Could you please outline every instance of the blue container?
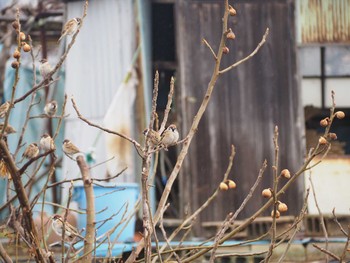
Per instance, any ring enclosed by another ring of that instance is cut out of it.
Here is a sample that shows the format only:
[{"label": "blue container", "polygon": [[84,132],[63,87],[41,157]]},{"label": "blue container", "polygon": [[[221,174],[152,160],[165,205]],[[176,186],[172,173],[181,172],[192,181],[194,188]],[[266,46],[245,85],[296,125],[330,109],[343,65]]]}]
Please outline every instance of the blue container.
[{"label": "blue container", "polygon": [[[134,211],[134,206],[138,197],[139,191],[139,186],[135,183],[122,183],[112,187],[108,187],[94,186],[95,204],[95,210],[96,214],[95,217],[97,232],[97,237],[98,237],[110,230],[118,224],[119,224],[121,220],[129,217]],[[118,226],[114,232],[110,236],[110,241],[114,241],[115,237],[119,235],[117,242],[133,242],[135,228],[136,216],[134,215],[129,222],[125,222]],[[84,186],[74,186],[73,200],[77,202],[79,209],[86,210],[86,200]],[[86,228],[86,214],[78,214],[78,229]],[[103,221],[112,216],[114,215],[111,219],[107,221],[100,227]],[[119,232],[123,229],[122,233]],[[84,237],[84,232],[82,234]]]}]

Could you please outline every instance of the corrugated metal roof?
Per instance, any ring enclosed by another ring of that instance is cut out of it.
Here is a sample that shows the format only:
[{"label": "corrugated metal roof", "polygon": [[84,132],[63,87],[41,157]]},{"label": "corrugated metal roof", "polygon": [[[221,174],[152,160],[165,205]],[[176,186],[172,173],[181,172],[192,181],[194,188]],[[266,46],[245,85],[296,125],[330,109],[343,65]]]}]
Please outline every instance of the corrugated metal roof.
[{"label": "corrugated metal roof", "polygon": [[350,0],[299,0],[299,20],[301,43],[350,43]]}]

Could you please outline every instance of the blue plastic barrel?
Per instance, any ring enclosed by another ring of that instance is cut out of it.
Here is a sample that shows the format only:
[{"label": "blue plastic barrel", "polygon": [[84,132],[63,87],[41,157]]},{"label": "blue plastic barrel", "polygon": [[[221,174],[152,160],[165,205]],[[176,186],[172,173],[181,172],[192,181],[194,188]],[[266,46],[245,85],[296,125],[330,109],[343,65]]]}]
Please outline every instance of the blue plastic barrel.
[{"label": "blue plastic barrel", "polygon": [[[95,218],[97,231],[97,237],[101,236],[121,222],[122,218],[128,218],[134,211],[134,206],[137,200],[139,192],[139,186],[135,183],[121,183],[117,186],[109,187],[94,186],[95,204],[95,210],[96,214]],[[114,232],[110,236],[110,242],[114,241],[115,237],[119,235],[117,242],[133,242],[135,227],[136,217],[135,213],[129,222],[125,222],[118,226]],[[73,200],[77,202],[79,209],[83,210],[86,209],[86,200],[84,186],[74,186]],[[78,214],[78,229],[86,228],[86,214]],[[100,227],[103,221],[112,216],[114,215],[111,219],[107,221]],[[119,232],[123,229],[123,232]],[[84,232],[82,234],[84,237]],[[106,242],[108,242],[107,238]]]}]

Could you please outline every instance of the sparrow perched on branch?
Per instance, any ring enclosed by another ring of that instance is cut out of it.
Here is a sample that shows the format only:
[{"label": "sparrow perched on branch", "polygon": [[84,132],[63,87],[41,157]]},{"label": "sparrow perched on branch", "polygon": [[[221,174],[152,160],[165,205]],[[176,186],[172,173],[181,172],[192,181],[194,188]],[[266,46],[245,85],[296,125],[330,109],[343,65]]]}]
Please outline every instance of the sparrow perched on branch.
[{"label": "sparrow perched on branch", "polygon": [[75,17],[77,18],[70,19],[64,26],[62,30],[61,36],[60,37],[58,41],[59,42],[63,37],[67,35],[71,35],[75,33],[79,27],[81,23],[81,18]]},{"label": "sparrow perched on branch", "polygon": [[[49,74],[50,74],[53,69],[52,66],[51,66],[46,58],[44,58],[40,60],[40,64],[41,63],[39,67],[40,74],[41,74],[43,79],[46,79]],[[52,75],[49,80],[51,81],[53,80]]]},{"label": "sparrow perched on branch", "polygon": [[160,144],[161,140],[161,138],[160,134],[156,131],[152,129],[153,130],[145,129],[143,132],[143,134],[147,137],[145,138],[149,137],[150,138],[150,142],[152,146],[156,146]]},{"label": "sparrow perched on branch", "polygon": [[57,101],[54,100],[49,102],[45,105],[44,110],[45,114],[51,117],[55,115],[57,111]]},{"label": "sparrow perched on branch", "polygon": [[29,147],[27,147],[22,155],[23,158],[32,159],[38,156],[39,152],[40,151],[38,146],[37,143],[32,143],[27,146]]},{"label": "sparrow perched on branch", "polygon": [[66,139],[63,142],[62,148],[64,153],[69,156],[76,154],[80,152],[79,148],[74,145],[70,140]]},{"label": "sparrow perched on branch", "polygon": [[52,228],[55,232],[57,235],[62,236],[63,231],[63,227],[64,225],[65,235],[71,238],[80,237],[78,238],[83,239],[85,238],[81,236],[76,228],[69,223],[68,222],[64,222],[62,216],[57,214],[52,217],[52,225],[51,223]]},{"label": "sparrow perched on branch", "polygon": [[174,144],[178,141],[179,137],[179,133],[176,127],[176,125],[172,124],[170,125],[169,125],[167,129],[162,133],[161,138],[161,145],[162,143],[165,147],[166,148],[173,145]]},{"label": "sparrow perched on branch", "polygon": [[0,118],[4,118],[9,109],[10,105],[11,104],[7,101],[1,105],[0,108]]},{"label": "sparrow perched on branch", "polygon": [[40,140],[40,146],[44,151],[55,150],[56,148],[56,147],[52,138],[51,137],[51,136],[46,133],[44,134],[43,134]]},{"label": "sparrow perched on branch", "polygon": [[[7,124],[7,125],[4,132],[5,134],[9,134],[16,133],[16,130],[9,124]],[[0,132],[1,132],[4,126],[4,123],[0,123]]]}]

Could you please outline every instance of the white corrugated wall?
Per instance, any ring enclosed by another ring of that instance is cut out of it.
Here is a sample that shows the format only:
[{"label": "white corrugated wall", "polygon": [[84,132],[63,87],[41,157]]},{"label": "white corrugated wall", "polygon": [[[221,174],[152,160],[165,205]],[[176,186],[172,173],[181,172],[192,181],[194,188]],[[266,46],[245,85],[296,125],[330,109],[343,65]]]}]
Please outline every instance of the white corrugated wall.
[{"label": "white corrugated wall", "polygon": [[[135,44],[135,30],[134,1],[128,0],[90,0],[86,19],[76,42],[69,55],[66,62],[66,92],[69,97],[73,95],[81,113],[91,121],[102,125],[102,121],[114,95],[124,78],[131,65],[133,56],[136,49]],[[70,115],[66,120],[65,138],[72,140],[82,151],[87,152],[97,139],[96,149],[97,163],[102,162],[108,158],[105,151],[105,141],[99,130],[90,126],[78,119],[70,101],[67,108]],[[84,1],[68,2],[67,18],[82,16]],[[67,178],[76,177],[79,173],[76,163],[65,157],[63,162],[64,168],[63,170]],[[94,177],[102,177],[106,175],[106,165],[104,164],[91,170]],[[117,180],[124,182],[135,182],[135,175],[130,172]]]}]

